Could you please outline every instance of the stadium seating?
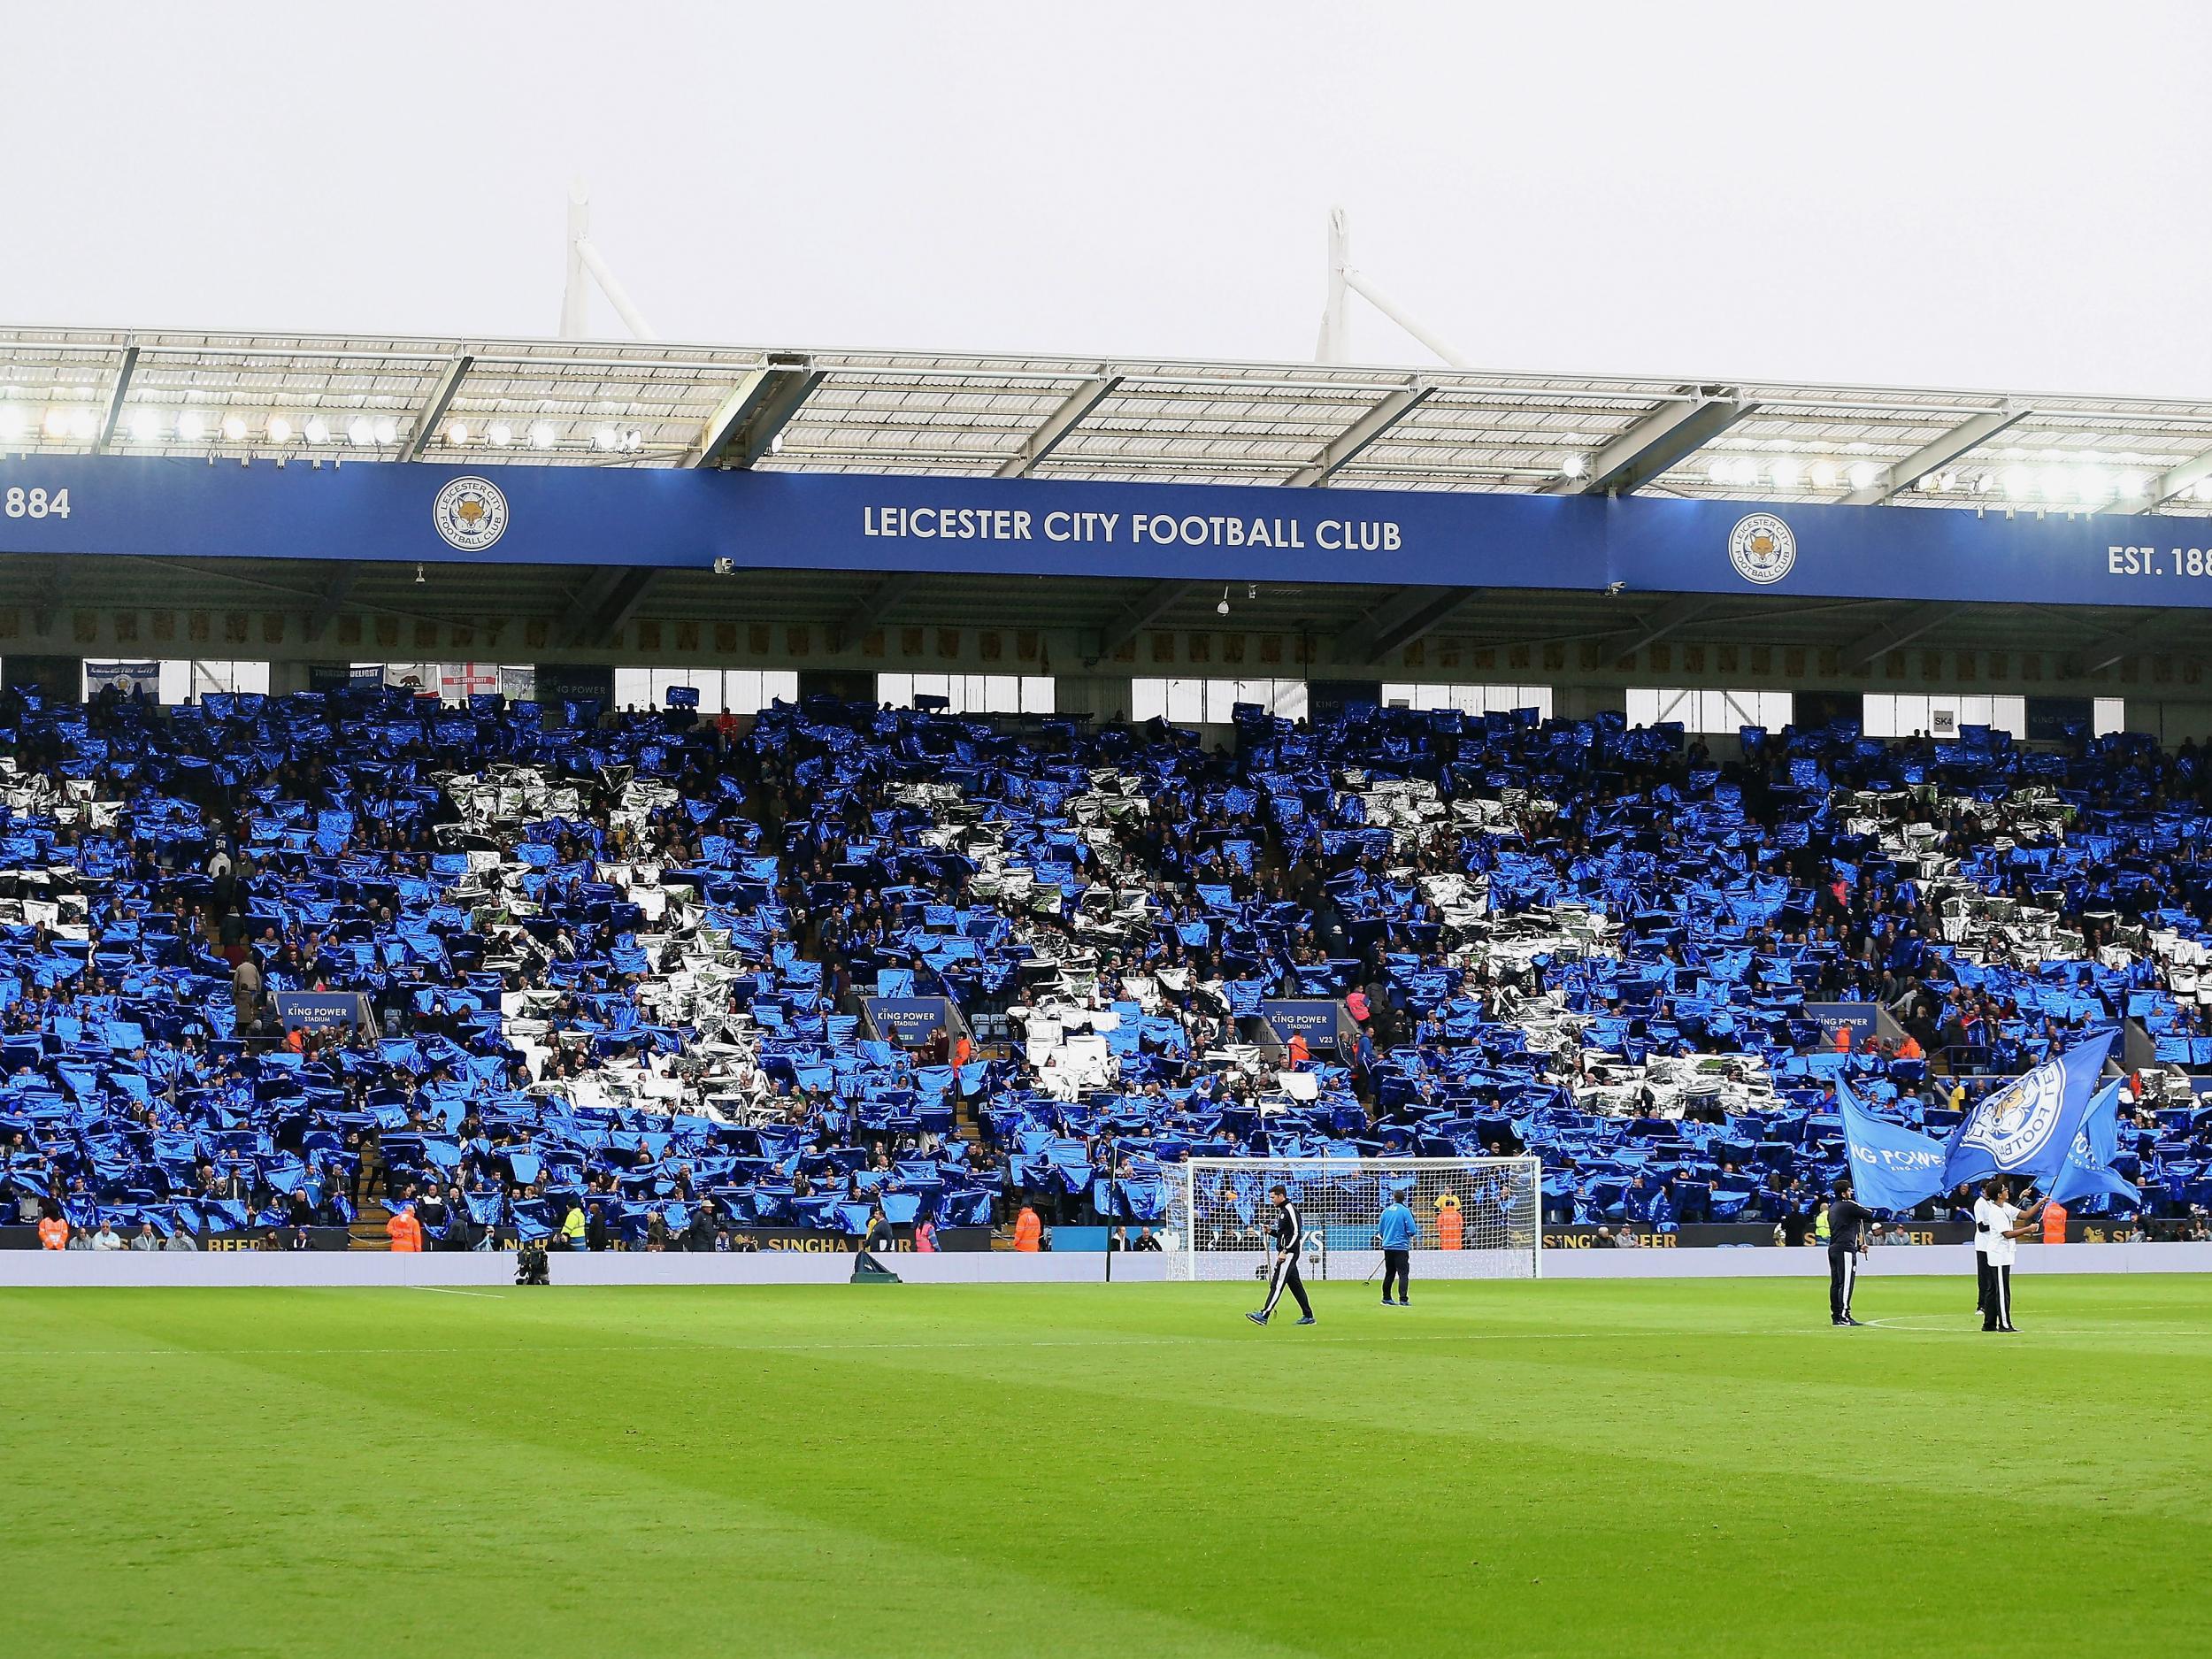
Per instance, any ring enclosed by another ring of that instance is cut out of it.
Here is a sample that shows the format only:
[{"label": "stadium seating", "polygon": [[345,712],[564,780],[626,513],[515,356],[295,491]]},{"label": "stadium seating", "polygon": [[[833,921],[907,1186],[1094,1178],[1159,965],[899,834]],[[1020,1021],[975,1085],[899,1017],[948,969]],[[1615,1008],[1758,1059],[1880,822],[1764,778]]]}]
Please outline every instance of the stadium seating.
[{"label": "stadium seating", "polygon": [[[2189,1214],[2212,1198],[2212,1118],[2190,1089],[2212,1060],[2199,990],[2206,951],[2208,764],[2126,736],[2035,749],[1973,727],[1952,743],[1880,744],[1847,730],[1745,733],[1725,764],[1671,727],[1358,708],[1309,727],[1240,709],[1233,754],[1184,732],[806,703],[743,721],[357,692],[223,697],[167,711],[108,695],[88,709],[11,690],[0,701],[10,751],[0,857],[0,1201],[28,1217],[52,1198],[75,1225],[217,1233],[303,1218],[347,1223],[371,1192],[441,1191],[442,1243],[553,1233],[572,1202],[630,1246],[718,1225],[861,1231],[875,1201],[893,1221],[985,1225],[1026,1200],[1066,1220],[1157,1220],[1171,1165],[1190,1154],[1541,1154],[1548,1218],[1652,1223],[1770,1219],[1842,1166],[1832,1081],[1938,1134],[1970,1099],[2090,1032],[2124,1025],[2151,1056],[2120,1157],[2154,1215]],[[865,996],[945,996],[956,1027],[1008,1035],[960,1065],[870,1035]],[[1348,1001],[1358,1034],[1294,1066],[1266,1018],[1273,997]],[[314,987],[361,991],[380,1025],[285,1038],[272,997]],[[1816,1003],[1889,1010],[1921,1052],[1833,1044]],[[251,946],[265,984],[241,986],[231,960]]]}]

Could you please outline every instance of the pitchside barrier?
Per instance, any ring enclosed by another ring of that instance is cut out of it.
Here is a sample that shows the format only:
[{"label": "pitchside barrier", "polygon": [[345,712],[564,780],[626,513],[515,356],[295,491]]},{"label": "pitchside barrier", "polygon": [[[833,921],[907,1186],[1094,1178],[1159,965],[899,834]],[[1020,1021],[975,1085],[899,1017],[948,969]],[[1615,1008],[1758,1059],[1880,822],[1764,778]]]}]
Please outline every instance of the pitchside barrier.
[{"label": "pitchside barrier", "polygon": [[[431,1292],[485,1294],[513,1284],[516,1257],[509,1253],[252,1252],[184,1255],[35,1251],[0,1253],[0,1287],[411,1287]],[[554,1286],[843,1285],[851,1278],[851,1256],[765,1252],[748,1255],[555,1254],[549,1260]],[[1110,1263],[1112,1285],[1141,1287],[1164,1281],[1174,1258],[1155,1254],[898,1254],[891,1264],[907,1285],[1102,1285]],[[1826,1279],[1824,1250],[1631,1249],[1547,1253],[1545,1279]],[[2018,1274],[2212,1272],[2212,1244],[2023,1245]],[[1874,1248],[1862,1264],[1861,1295],[1872,1296],[1883,1278],[1938,1276],[1972,1279],[1974,1253],[1966,1245]],[[1360,1286],[1356,1280],[1312,1286],[1325,1317]],[[1232,1284],[1217,1290],[1231,1307],[1243,1305]],[[1416,1257],[1414,1277],[1445,1254]],[[1541,1285],[1514,1291],[1517,1298],[1546,1296]]]}]

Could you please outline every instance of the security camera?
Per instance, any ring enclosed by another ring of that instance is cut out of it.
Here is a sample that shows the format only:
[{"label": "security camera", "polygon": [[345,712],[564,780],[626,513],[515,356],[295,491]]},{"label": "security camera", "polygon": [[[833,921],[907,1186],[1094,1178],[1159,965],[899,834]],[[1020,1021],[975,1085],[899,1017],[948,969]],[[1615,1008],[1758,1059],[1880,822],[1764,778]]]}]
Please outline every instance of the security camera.
[{"label": "security camera", "polygon": [[734,570],[733,561],[730,557],[717,557],[712,563],[712,572],[718,576],[727,576],[733,574]]},{"label": "security camera", "polygon": [[1226,618],[1230,613],[1231,608],[1228,600],[1225,598],[1218,602],[1216,608],[1217,615]]},{"label": "security camera", "polygon": [[1608,584],[1604,592],[1609,596],[1617,596],[1625,590],[1625,581],[1617,580]]}]

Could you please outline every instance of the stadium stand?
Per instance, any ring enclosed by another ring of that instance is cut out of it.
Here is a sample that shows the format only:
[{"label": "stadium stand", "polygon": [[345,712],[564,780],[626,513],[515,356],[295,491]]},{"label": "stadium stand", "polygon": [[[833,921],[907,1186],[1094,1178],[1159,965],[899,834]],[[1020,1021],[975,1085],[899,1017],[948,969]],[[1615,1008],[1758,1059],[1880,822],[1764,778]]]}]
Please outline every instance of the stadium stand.
[{"label": "stadium stand", "polygon": [[[2212,1208],[2212,1118],[2191,1090],[2212,1061],[2200,1002],[2212,764],[2125,735],[2032,747],[1980,727],[1943,743],[1747,727],[1724,761],[1677,727],[1363,706],[1312,723],[1238,709],[1233,750],[1165,724],[987,718],[810,700],[746,718],[379,691],[210,695],[172,710],[111,689],[80,705],[13,687],[0,695],[6,777],[0,1194],[15,1220],[214,1238],[280,1225],[357,1227],[409,1201],[436,1248],[553,1236],[580,1206],[595,1244],[703,1248],[747,1225],[860,1233],[878,1202],[894,1224],[993,1225],[1029,1203],[1063,1224],[1156,1222],[1165,1169],[1186,1156],[1540,1153],[1548,1221],[1775,1220],[1842,1167],[1833,1082],[1939,1135],[1969,1098],[2091,1031],[2124,1026],[2136,1076],[2116,1164],[2159,1217]],[[1338,1041],[1286,1041],[1278,999],[1341,1010]],[[315,990],[362,994],[321,1029],[285,1017],[288,999]],[[877,997],[927,1018],[895,1032]]]}]

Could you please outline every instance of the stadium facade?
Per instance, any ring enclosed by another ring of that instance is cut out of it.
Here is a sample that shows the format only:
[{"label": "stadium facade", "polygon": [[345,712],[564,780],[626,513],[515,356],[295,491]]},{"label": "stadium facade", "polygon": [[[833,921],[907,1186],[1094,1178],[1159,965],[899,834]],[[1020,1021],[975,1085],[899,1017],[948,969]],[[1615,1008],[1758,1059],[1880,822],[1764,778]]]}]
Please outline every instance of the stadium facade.
[{"label": "stadium facade", "polygon": [[1993,723],[2025,736],[2123,725],[2171,742],[2210,734],[2212,403],[1644,378],[581,342],[13,329],[0,340],[0,673],[76,695],[88,663],[261,663],[274,692],[334,683],[363,664],[411,664],[471,690],[522,667],[542,690],[643,702],[709,669],[708,707],[795,688],[867,699],[949,693],[955,706],[1210,720],[1238,697],[1287,711],[1371,698],[1682,719],[1694,730],[1858,716],[1876,736]]}]

